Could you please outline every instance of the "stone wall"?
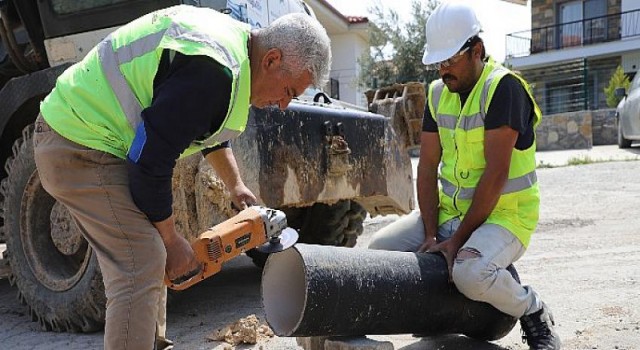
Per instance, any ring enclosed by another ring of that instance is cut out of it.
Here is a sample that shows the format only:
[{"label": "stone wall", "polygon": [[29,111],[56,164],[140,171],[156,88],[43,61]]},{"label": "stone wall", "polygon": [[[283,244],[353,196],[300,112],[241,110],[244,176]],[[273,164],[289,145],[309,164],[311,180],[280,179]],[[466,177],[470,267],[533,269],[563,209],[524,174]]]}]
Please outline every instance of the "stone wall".
[{"label": "stone wall", "polygon": [[555,10],[556,0],[532,0],[532,28],[539,28],[556,24],[555,23]]},{"label": "stone wall", "polygon": [[592,117],[588,110],[585,112],[577,112],[561,113],[543,116],[542,120],[536,131],[537,143],[537,150],[549,150],[580,149],[591,148],[593,144],[592,129]]},{"label": "stone wall", "polygon": [[608,145],[617,143],[617,131],[615,123],[615,109],[611,108],[609,109],[604,109],[592,111],[592,123],[593,141],[593,145]]},{"label": "stone wall", "polygon": [[603,110],[570,112],[544,116],[536,131],[537,143],[537,150],[589,149],[594,145],[616,144],[616,133],[614,117],[615,113],[615,109],[605,109]]}]

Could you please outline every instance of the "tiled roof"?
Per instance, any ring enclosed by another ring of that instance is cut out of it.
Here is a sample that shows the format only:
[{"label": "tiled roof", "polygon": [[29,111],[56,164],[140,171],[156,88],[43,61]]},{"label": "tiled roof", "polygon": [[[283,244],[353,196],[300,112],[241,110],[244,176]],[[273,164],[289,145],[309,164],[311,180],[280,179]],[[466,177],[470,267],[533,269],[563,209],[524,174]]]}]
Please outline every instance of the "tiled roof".
[{"label": "tiled roof", "polygon": [[332,12],[347,22],[351,24],[353,24],[368,23],[369,21],[367,17],[357,16],[346,16],[333,7],[330,3],[325,0],[318,0],[319,4],[320,3],[327,8]]}]

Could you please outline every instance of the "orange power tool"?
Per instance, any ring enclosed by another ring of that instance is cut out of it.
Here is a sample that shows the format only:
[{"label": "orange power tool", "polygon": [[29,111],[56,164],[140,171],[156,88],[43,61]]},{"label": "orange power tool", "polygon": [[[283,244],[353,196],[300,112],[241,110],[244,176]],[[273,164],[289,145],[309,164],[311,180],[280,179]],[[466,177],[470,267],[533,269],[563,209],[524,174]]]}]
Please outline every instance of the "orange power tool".
[{"label": "orange power tool", "polygon": [[285,213],[279,210],[256,206],[251,206],[229,219],[211,228],[200,235],[192,244],[196,258],[202,265],[201,271],[192,277],[180,283],[172,283],[165,274],[165,284],[170,288],[176,290],[184,290],[219,272],[222,268],[222,264],[248,250],[255,248],[259,251],[266,253],[278,252],[293,246],[299,237],[297,231],[288,227]]}]

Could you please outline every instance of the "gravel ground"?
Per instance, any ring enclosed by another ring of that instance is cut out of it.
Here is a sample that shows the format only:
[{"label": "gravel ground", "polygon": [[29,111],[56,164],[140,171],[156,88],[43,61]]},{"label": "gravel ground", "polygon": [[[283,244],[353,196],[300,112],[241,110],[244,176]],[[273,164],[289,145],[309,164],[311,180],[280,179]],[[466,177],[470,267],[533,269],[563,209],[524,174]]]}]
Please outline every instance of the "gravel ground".
[{"label": "gravel ground", "polygon": [[[603,150],[602,157],[586,152],[588,160],[608,160],[602,163],[544,168],[538,171],[542,197],[541,221],[528,251],[516,264],[523,283],[532,285],[552,309],[565,349],[640,349],[640,235],[637,230],[640,225],[640,161],[607,161],[615,159],[627,160],[637,158],[638,149],[625,153],[613,148]],[[260,272],[244,255],[228,263],[222,272],[197,286],[173,297],[169,310],[168,333],[177,343],[176,349],[225,349],[225,343],[207,341],[206,336],[216,329],[252,314],[262,317],[260,294]],[[4,280],[0,280],[0,349],[59,349],[84,350],[102,347],[102,333],[78,334],[43,332],[31,319],[26,310],[15,298],[16,291]],[[453,336],[434,339],[417,339],[408,335],[370,336],[375,339],[391,341],[396,349],[410,350],[449,349],[461,350],[468,349],[527,349],[520,341],[520,329],[517,325],[504,339],[490,343],[478,342],[463,337]],[[239,346],[238,349],[299,349],[294,339],[274,337],[260,342],[254,346]],[[365,231],[357,246],[364,247],[373,232],[394,220],[395,216],[369,218],[365,223]],[[577,153],[560,155],[548,151],[539,156],[547,165],[558,166],[564,164]],[[585,159],[584,152],[576,155]]]}]

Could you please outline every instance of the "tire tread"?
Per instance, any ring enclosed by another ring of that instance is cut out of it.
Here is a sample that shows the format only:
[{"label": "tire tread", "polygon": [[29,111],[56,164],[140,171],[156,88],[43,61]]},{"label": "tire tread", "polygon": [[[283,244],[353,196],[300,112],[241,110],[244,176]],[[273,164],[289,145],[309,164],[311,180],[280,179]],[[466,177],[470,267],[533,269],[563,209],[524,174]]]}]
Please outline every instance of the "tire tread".
[{"label": "tire tread", "polygon": [[[33,321],[37,322],[43,330],[59,332],[92,332],[104,328],[105,306],[104,288],[101,275],[96,263],[89,290],[73,290],[65,292],[75,294],[65,296],[69,300],[75,300],[74,307],[67,303],[62,302],[57,305],[51,305],[55,300],[42,294],[46,293],[46,287],[39,286],[35,278],[30,280],[23,274],[32,273],[28,264],[24,264],[12,249],[22,244],[13,240],[20,240],[19,233],[13,235],[10,225],[14,220],[8,216],[12,213],[9,207],[13,204],[12,199],[22,194],[14,193],[18,187],[22,191],[21,183],[14,184],[13,181],[18,182],[35,170],[35,163],[33,157],[32,137],[34,128],[32,124],[23,129],[21,138],[17,139],[12,146],[12,154],[5,163],[4,168],[8,175],[0,182],[0,217],[2,238],[7,244],[7,262],[12,269],[9,279],[10,285],[18,287],[17,299],[26,306]],[[22,249],[15,249],[18,253]]]}]

